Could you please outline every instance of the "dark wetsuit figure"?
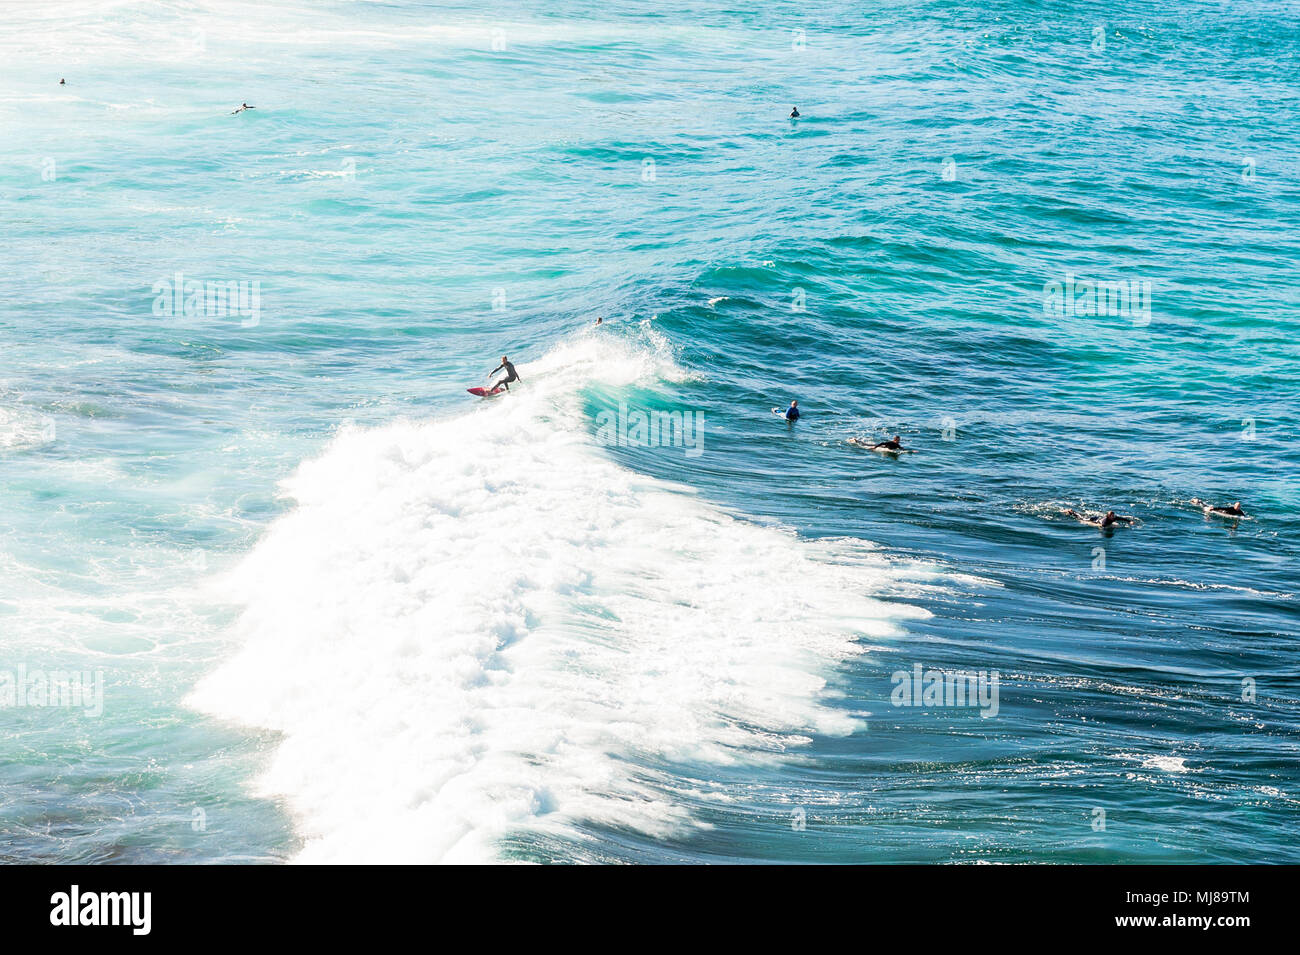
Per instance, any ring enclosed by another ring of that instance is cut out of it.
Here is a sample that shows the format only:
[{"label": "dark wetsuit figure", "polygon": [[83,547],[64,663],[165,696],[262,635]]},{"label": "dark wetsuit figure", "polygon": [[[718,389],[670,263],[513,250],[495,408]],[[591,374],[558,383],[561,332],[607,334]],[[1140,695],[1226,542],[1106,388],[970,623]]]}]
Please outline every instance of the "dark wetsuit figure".
[{"label": "dark wetsuit figure", "polygon": [[1063,513],[1076,518],[1082,522],[1103,528],[1108,528],[1118,523],[1131,524],[1135,521],[1133,517],[1117,515],[1114,511],[1109,511],[1104,515],[1099,517],[1084,515],[1072,509],[1066,509]]},{"label": "dark wetsuit figure", "polygon": [[1200,505],[1206,513],[1213,513],[1230,516],[1242,517],[1246,516],[1244,510],[1241,506],[1240,502],[1235,502],[1229,506],[1215,506],[1198,498],[1193,500],[1193,503]]},{"label": "dark wetsuit figure", "polygon": [[506,374],[504,378],[496,382],[490,390],[494,390],[499,387],[504,386],[509,392],[509,383],[515,381],[521,381],[513,365],[507,358],[503,356],[502,364],[495,369],[490,373],[490,377],[500,371],[505,370]]}]

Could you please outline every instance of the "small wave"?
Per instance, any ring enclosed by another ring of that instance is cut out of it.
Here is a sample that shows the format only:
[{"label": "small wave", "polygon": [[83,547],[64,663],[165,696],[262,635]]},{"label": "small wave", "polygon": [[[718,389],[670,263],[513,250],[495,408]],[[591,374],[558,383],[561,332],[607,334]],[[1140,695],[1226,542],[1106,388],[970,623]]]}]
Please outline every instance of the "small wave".
[{"label": "small wave", "polygon": [[357,174],[355,169],[338,168],[340,169],[320,169],[286,170],[278,173],[279,177],[285,180],[298,181],[318,179],[353,179]]}]

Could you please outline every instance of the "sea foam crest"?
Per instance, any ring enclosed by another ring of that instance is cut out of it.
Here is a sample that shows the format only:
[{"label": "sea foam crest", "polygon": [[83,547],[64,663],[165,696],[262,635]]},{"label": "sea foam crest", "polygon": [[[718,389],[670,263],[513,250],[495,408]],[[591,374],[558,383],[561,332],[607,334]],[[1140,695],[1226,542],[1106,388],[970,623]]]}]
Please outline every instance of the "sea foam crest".
[{"label": "sea foam crest", "polygon": [[599,334],[580,336],[519,370],[525,384],[509,396],[439,420],[346,431],[284,484],[295,502],[225,583],[245,608],[236,628],[234,655],[196,688],[190,702],[203,710],[284,734],[259,788],[289,800],[306,843],[299,861],[476,861],[494,858],[500,836],[530,829],[567,834],[576,823],[607,824],[664,837],[696,824],[657,781],[653,766],[773,760],[814,733],[849,734],[858,723],[828,692],[827,677],[868,638],[888,637],[899,617],[925,612],[872,598],[892,580],[890,565],[858,542],[805,542],[789,532],[740,520],[682,490],[619,467],[593,442],[579,409],[582,386],[654,382],[680,374],[661,340],[636,348]]}]

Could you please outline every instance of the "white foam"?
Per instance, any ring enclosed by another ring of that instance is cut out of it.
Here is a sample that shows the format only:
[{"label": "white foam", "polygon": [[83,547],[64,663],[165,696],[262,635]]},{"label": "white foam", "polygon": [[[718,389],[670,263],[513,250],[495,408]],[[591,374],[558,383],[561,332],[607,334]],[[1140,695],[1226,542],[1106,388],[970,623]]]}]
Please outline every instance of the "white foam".
[{"label": "white foam", "polygon": [[19,405],[10,407],[0,404],[0,452],[44,446],[54,442],[57,434],[54,419]]},{"label": "white foam", "polygon": [[341,432],[320,457],[304,464],[285,486],[297,507],[272,527],[227,584],[246,607],[235,633],[240,649],[194,691],[190,702],[204,710],[285,734],[260,789],[286,798],[299,816],[304,862],[480,861],[493,858],[500,836],[529,829],[568,832],[575,820],[619,825],[657,838],[697,824],[647,766],[678,760],[708,764],[774,760],[815,733],[848,734],[856,720],[829,700],[827,677],[864,642],[889,637],[896,618],[925,612],[872,599],[896,574],[861,541],[802,542],[792,533],[735,519],[708,503],[616,465],[592,440],[580,410],[580,387],[598,380],[608,387],[681,375],[662,347],[628,347],[611,336],[587,334],[518,369],[525,383],[510,395],[440,420]]},{"label": "white foam", "polygon": [[1179,757],[1171,755],[1150,755],[1138,753],[1118,753],[1114,758],[1126,760],[1139,760],[1142,769],[1146,769],[1172,773],[1192,772],[1185,764],[1186,757]]},{"label": "white foam", "polygon": [[9,29],[0,34],[0,51],[6,55],[50,57],[61,63],[121,61],[183,62],[242,54],[251,46],[269,46],[288,51],[297,48],[371,48],[524,49],[599,43],[646,42],[647,37],[729,51],[735,47],[735,28],[674,22],[650,23],[547,18],[514,19],[450,10],[430,10],[423,23],[405,17],[386,21],[381,3],[361,13],[349,4],[331,10],[309,0],[284,0],[273,5],[251,0],[67,0],[61,4],[14,5],[6,12]]},{"label": "white foam", "polygon": [[1168,756],[1152,756],[1144,759],[1142,764],[1143,768],[1160,770],[1166,772],[1188,772],[1184,757]]}]

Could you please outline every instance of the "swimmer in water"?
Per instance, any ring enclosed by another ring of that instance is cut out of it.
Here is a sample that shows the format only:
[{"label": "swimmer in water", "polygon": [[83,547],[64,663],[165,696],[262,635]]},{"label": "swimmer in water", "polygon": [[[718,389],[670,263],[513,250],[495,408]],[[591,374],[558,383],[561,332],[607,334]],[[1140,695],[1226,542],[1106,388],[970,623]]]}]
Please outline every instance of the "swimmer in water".
[{"label": "swimmer in water", "polygon": [[801,115],[797,108],[798,107],[793,107],[790,114],[790,118],[799,118]]},{"label": "swimmer in water", "polygon": [[1081,514],[1073,509],[1067,508],[1061,512],[1066,515],[1074,517],[1083,523],[1106,529],[1119,523],[1132,524],[1136,521],[1133,517],[1117,515],[1112,509],[1101,516]]},{"label": "swimmer in water", "polygon": [[257,107],[250,106],[245,102],[240,107],[233,111],[232,110],[232,115],[237,114],[243,111],[254,109]]},{"label": "swimmer in water", "polygon": [[1204,512],[1229,516],[1242,517],[1246,516],[1240,502],[1235,502],[1230,506],[1215,506],[1198,498],[1191,501],[1193,503],[1201,506]]},{"label": "swimmer in water", "polygon": [[796,421],[802,416],[797,406],[797,400],[792,400],[787,410],[783,413],[778,407],[774,407],[771,411],[775,414],[783,417],[790,422]]}]

